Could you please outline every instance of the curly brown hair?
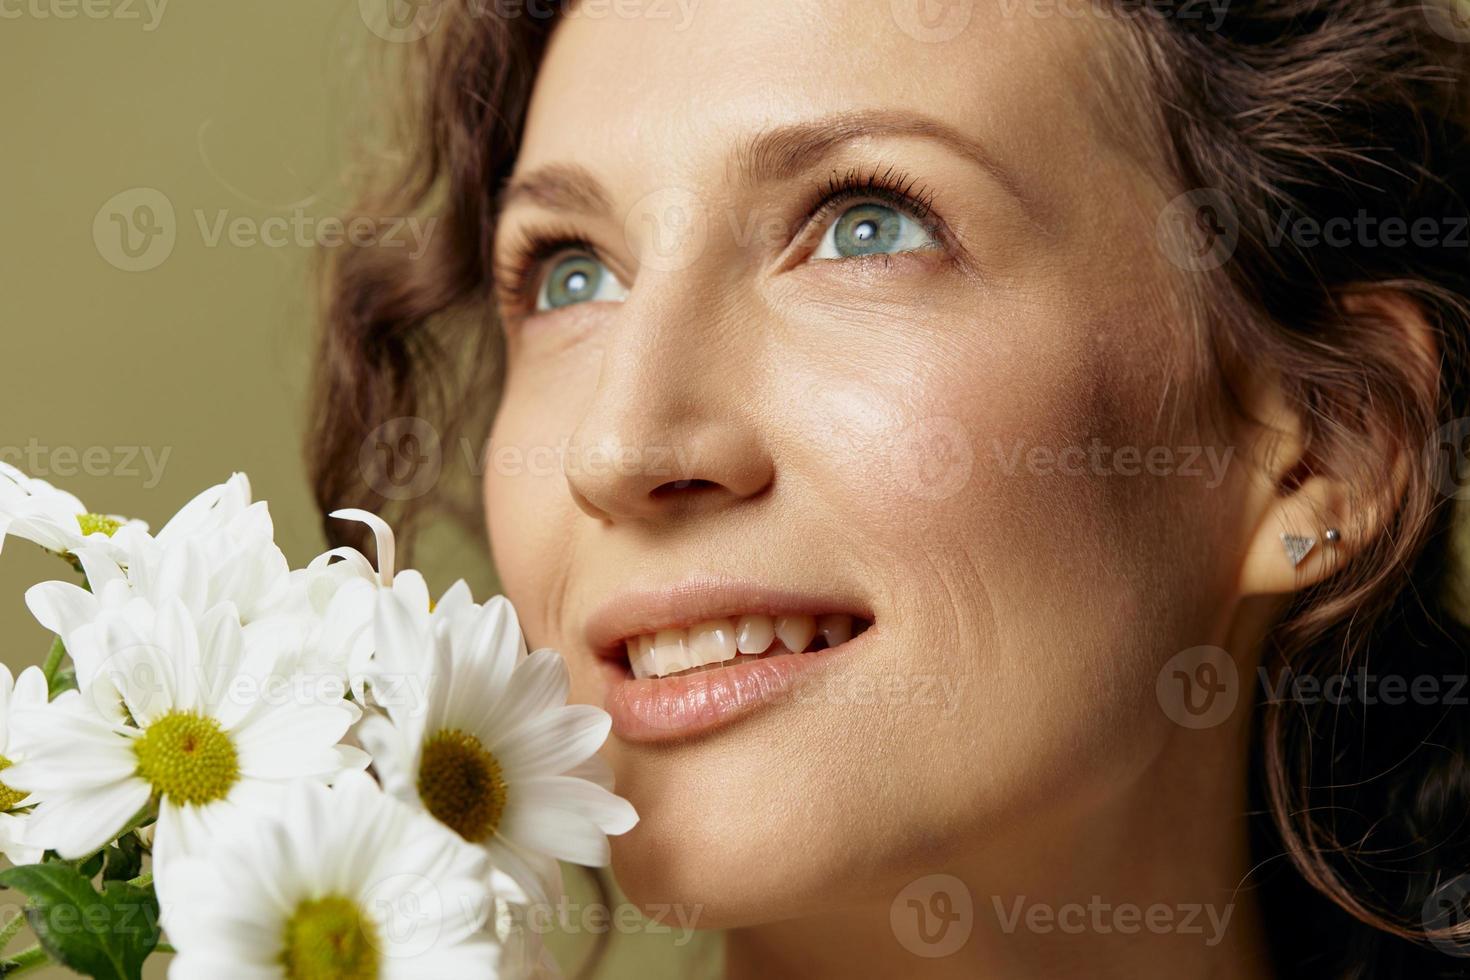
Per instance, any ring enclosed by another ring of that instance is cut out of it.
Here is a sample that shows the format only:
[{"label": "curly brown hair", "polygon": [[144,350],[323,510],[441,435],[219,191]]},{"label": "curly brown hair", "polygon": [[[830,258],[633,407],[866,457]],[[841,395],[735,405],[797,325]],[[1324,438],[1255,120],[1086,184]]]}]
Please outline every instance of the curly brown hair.
[{"label": "curly brown hair", "polygon": [[[1428,215],[1443,229],[1466,227],[1470,194],[1470,23],[1459,36],[1453,0],[1234,0],[1210,18],[1181,17],[1179,2],[1131,2],[1114,81],[1133,95],[1175,190],[1207,189],[1232,210],[1238,238],[1229,262],[1197,281],[1199,327],[1222,383],[1258,362],[1276,367],[1305,426],[1305,457],[1289,481],[1326,471],[1358,489],[1359,504],[1394,515],[1344,569],[1298,597],[1271,635],[1263,669],[1276,678],[1334,677],[1371,667],[1382,673],[1446,679],[1470,677],[1470,634],[1452,610],[1454,508],[1470,417],[1470,247],[1411,235],[1394,247],[1362,235],[1333,248],[1280,237],[1283,215],[1325,222],[1357,215],[1378,223]],[[499,349],[490,261],[497,193],[511,173],[532,84],[556,16],[492,14],[472,0],[445,0],[436,29],[409,51],[404,166],[363,195],[361,213],[371,216],[433,213],[439,220],[431,251],[416,260],[398,250],[364,247],[341,249],[329,263],[309,459],[322,509],[353,504],[412,519],[422,498],[398,499],[363,444],[402,418],[425,417],[443,434],[484,426],[493,407]],[[1252,775],[1258,881],[1283,976],[1341,979],[1470,977],[1470,923],[1463,908],[1470,886],[1470,712],[1454,699],[1264,699],[1255,707]],[[1388,321],[1392,304],[1409,304],[1438,343],[1435,358],[1415,357]],[[1397,458],[1407,474],[1402,493],[1381,471],[1384,458]],[[349,532],[328,521],[329,538]]]}]

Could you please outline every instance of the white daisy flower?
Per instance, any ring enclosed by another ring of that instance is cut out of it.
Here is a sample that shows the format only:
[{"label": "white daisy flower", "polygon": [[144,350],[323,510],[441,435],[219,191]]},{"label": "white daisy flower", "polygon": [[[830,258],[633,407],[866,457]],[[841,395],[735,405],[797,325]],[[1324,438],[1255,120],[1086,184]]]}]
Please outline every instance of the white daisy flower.
[{"label": "white daisy flower", "polygon": [[42,582],[26,592],[27,605],[38,622],[61,638],[76,665],[78,682],[84,690],[103,654],[95,646],[96,634],[79,635],[79,631],[137,598],[144,598],[157,608],[169,599],[180,599],[196,619],[222,602],[233,603],[245,624],[264,618],[282,607],[289,592],[290,574],[286,559],[273,540],[273,525],[265,502],[252,503],[248,478],[238,473],[225,483],[206,490],[188,503],[153,537],[140,528],[124,528],[112,539],[120,545],[109,551],[89,543],[76,549],[75,556],[89,579],[87,589],[62,581]]},{"label": "white daisy flower", "polygon": [[110,540],[124,526],[146,531],[147,525],[118,516],[93,513],[76,497],[40,479],[31,477],[8,463],[0,462],[0,549],[8,535],[30,541],[58,554],[70,556],[87,544],[122,561],[126,560],[125,549]]},{"label": "white daisy flower", "polygon": [[[611,772],[595,755],[610,731],[610,717],[597,706],[565,704],[570,686],[565,663],[555,650],[541,650],[528,656],[513,608],[501,597],[428,620],[400,594],[380,592],[376,626],[377,666],[415,664],[414,685],[421,698],[389,701],[385,715],[368,715],[359,728],[359,739],[374,757],[375,769],[386,791],[422,808],[466,840],[487,847],[493,864],[515,877],[537,903],[561,893],[558,859],[589,866],[605,866],[610,858],[607,835],[625,833],[638,822],[631,804],[611,792]],[[396,681],[374,673],[374,685]]]},{"label": "white daisy flower", "polygon": [[247,475],[235,472],[227,482],[208,489],[186,504],[155,536],[140,535],[130,545],[129,562],[118,562],[113,555],[86,547],[76,553],[93,592],[99,592],[113,581],[126,581],[133,595],[160,604],[164,598],[178,596],[197,617],[222,601],[236,605],[242,622],[247,624],[273,611],[285,598],[289,588],[289,564],[274,540],[274,528],[266,501],[253,502]]},{"label": "white daisy flower", "polygon": [[163,907],[163,927],[178,952],[169,969],[170,980],[213,980],[222,976],[269,980],[422,980],[476,980],[498,976],[499,947],[485,928],[499,898],[523,902],[511,881],[491,870],[485,852],[468,846],[419,812],[382,793],[366,775],[350,773],[330,789],[305,782],[292,787],[277,815],[238,827],[206,855],[183,859],[168,868],[170,902]]},{"label": "white daisy flower", "polygon": [[292,585],[286,599],[273,611],[245,626],[246,651],[262,648],[273,652],[297,676],[319,683],[323,690],[334,690],[337,698],[362,688],[353,681],[360,677],[371,653],[376,590],[361,580],[349,581],[334,590],[316,590],[306,570],[292,571]]},{"label": "white daisy flower", "polygon": [[[374,534],[377,566],[356,548],[336,547],[315,558],[304,572],[304,590],[320,608],[330,597],[334,602],[339,591],[354,590],[353,614],[361,617],[365,611],[365,624],[370,627],[376,605],[375,593],[386,589],[401,597],[426,632],[432,622],[468,609],[477,609],[467,583],[458,580],[435,604],[423,575],[412,569],[396,572],[396,539],[390,526],[379,516],[361,509],[339,509],[328,516],[365,523]],[[386,694],[367,690],[367,675],[376,672],[380,682],[388,678],[399,680],[416,675],[423,656],[416,650],[410,663],[387,663],[394,651],[375,650],[371,628],[352,649],[348,670],[354,694],[366,704]],[[366,611],[361,604],[361,583],[371,586]]]},{"label": "white daisy flower", "polygon": [[7,666],[0,664],[0,854],[16,865],[38,862],[43,849],[23,843],[28,814],[21,811],[37,802],[29,793],[11,787],[5,781],[6,773],[18,760],[18,752],[15,747],[21,741],[12,737],[12,720],[17,709],[35,708],[47,702],[47,682],[39,667],[26,668],[15,680]]},{"label": "white daisy flower", "polygon": [[156,868],[176,853],[190,850],[240,808],[259,812],[275,806],[289,781],[304,778],[325,782],[368,762],[361,750],[338,744],[361,713],[353,704],[300,697],[267,656],[246,657],[239,617],[233,605],[223,602],[197,621],[176,597],[155,610],[146,600],[136,600],[93,625],[101,658],[85,691],[66,691],[48,705],[18,713],[25,737],[22,760],[6,772],[13,785],[35,792],[42,800],[29,817],[26,842],[53,849],[66,858],[82,857],[102,847],[151,804],[159,806],[153,849]]},{"label": "white daisy flower", "polygon": [[335,563],[330,567],[344,566],[354,574],[370,581],[382,588],[391,588],[395,582],[396,542],[392,529],[381,517],[366,510],[349,508],[333,511],[328,515],[332,518],[355,521],[365,524],[373,533],[376,547],[377,563],[376,567],[357,549],[346,547],[333,548],[311,562],[312,567],[324,566],[333,558],[341,558],[343,562]]}]

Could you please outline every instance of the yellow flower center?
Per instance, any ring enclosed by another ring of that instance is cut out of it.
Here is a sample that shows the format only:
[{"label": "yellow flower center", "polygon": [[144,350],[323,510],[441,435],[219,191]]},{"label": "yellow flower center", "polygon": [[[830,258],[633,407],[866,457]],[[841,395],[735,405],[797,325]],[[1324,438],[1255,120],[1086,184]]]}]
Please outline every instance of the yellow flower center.
[{"label": "yellow flower center", "polygon": [[213,718],[190,712],[173,711],[154,721],[133,744],[138,760],[138,774],[152,785],[155,792],[177,804],[201,805],[224,798],[240,777],[235,746]]},{"label": "yellow flower center", "polygon": [[90,513],[77,515],[77,520],[83,534],[101,533],[110,537],[123,525],[120,521],[103,515]]},{"label": "yellow flower center", "polygon": [[374,924],[365,918],[356,902],[337,894],[300,902],[286,924],[280,962],[287,980],[375,980],[379,975],[379,954]]},{"label": "yellow flower center", "polygon": [[446,729],[431,736],[424,742],[418,777],[418,792],[425,807],[434,817],[469,841],[478,842],[490,836],[497,829],[506,804],[506,786],[499,763],[474,736],[460,730]]},{"label": "yellow flower center", "polygon": [[[0,812],[12,810],[22,800],[30,794],[15,789],[0,780]],[[14,763],[10,760],[0,755],[0,771],[7,769]]]}]

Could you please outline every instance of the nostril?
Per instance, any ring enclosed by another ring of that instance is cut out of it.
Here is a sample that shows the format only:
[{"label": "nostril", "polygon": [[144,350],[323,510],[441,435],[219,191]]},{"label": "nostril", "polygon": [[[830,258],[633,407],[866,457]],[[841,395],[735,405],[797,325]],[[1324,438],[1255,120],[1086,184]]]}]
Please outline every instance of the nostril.
[{"label": "nostril", "polygon": [[657,500],[673,494],[691,491],[705,491],[719,489],[721,484],[705,479],[693,479],[667,482],[657,487],[651,492],[651,496]]}]

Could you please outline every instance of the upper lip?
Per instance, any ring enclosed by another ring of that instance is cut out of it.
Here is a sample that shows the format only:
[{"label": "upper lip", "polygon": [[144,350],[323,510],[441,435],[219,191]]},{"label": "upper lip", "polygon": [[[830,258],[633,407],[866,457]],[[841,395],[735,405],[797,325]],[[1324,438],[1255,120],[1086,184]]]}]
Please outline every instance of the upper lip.
[{"label": "upper lip", "polygon": [[688,578],[662,588],[624,591],[609,598],[587,620],[585,636],[590,648],[601,656],[611,658],[623,656],[623,641],[642,635],[689,627],[709,620],[749,614],[778,615],[801,615],[846,614],[872,622],[872,611],[855,597],[837,592],[821,592],[770,586],[751,581],[714,576]]}]

